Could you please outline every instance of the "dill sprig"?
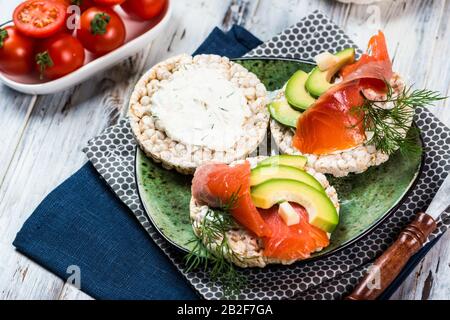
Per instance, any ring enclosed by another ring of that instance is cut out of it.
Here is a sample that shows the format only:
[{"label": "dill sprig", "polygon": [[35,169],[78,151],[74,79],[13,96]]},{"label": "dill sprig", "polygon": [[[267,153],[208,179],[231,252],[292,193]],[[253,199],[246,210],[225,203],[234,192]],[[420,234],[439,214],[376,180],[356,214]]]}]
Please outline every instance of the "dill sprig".
[{"label": "dill sprig", "polygon": [[239,190],[233,193],[228,201],[217,209],[209,209],[200,223],[198,228],[197,237],[189,242],[194,244],[193,249],[186,255],[185,260],[187,267],[187,272],[200,268],[209,273],[210,278],[214,282],[218,281],[222,285],[224,297],[230,297],[237,296],[246,282],[245,277],[237,271],[234,265],[231,261],[241,260],[232,249],[227,236],[227,232],[236,227],[236,223],[229,212],[236,206],[239,195]]},{"label": "dill sprig", "polygon": [[[379,150],[389,155],[398,150],[405,155],[420,152],[420,147],[416,143],[419,132],[417,128],[411,126],[414,113],[416,108],[429,106],[436,102],[448,98],[441,96],[439,92],[423,89],[412,89],[412,87],[404,88],[400,94],[395,95],[392,86],[386,81],[387,93],[385,99],[377,100],[372,100],[365,97],[365,103],[360,107],[356,107],[356,112],[363,112],[363,117],[362,119],[365,130],[373,133],[368,142],[373,145]],[[392,103],[391,108],[384,109],[379,105],[382,103]]]}]

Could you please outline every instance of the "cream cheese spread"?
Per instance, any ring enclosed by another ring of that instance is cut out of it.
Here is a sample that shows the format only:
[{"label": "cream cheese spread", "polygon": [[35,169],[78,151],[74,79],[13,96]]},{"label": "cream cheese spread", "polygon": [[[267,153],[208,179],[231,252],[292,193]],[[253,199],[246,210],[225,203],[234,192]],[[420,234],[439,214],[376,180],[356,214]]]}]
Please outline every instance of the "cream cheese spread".
[{"label": "cream cheese spread", "polygon": [[245,118],[250,116],[250,111],[243,90],[226,78],[226,74],[222,70],[210,68],[206,66],[191,66],[175,72],[171,78],[161,84],[159,88],[152,97],[151,110],[158,126],[162,128],[171,139],[190,145],[205,147],[218,151],[222,151],[234,146],[242,134],[242,129]]}]

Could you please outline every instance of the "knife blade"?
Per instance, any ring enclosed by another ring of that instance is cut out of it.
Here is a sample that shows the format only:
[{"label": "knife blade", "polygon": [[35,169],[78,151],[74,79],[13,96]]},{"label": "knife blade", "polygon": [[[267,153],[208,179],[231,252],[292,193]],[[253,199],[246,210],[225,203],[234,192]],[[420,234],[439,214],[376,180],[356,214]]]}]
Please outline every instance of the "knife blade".
[{"label": "knife blade", "polygon": [[437,220],[439,216],[449,208],[450,204],[450,174],[445,180],[432,200],[426,211],[427,214],[431,216],[435,220]]},{"label": "knife blade", "polygon": [[398,275],[411,257],[421,249],[429,236],[437,227],[436,221],[442,213],[446,211],[450,206],[450,175],[441,186],[426,211],[428,213],[419,212],[416,217],[400,234],[398,238],[381,256],[377,258],[373,265],[369,268],[367,273],[349,296],[346,297],[347,300],[374,300],[387,288]]}]

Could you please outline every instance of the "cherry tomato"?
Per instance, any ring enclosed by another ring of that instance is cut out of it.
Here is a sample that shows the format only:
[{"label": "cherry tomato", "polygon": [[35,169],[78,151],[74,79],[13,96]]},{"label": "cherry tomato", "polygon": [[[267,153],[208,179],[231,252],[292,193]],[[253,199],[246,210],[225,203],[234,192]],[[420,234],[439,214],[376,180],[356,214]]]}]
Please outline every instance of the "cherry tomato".
[{"label": "cherry tomato", "polygon": [[85,53],[82,44],[75,38],[65,33],[59,33],[41,43],[39,47],[38,52],[35,57],[36,67],[40,72],[42,78],[55,79],[59,78],[68,74],[83,66],[85,58]]},{"label": "cherry tomato", "polygon": [[64,28],[67,16],[66,9],[67,8],[63,3],[49,0],[30,0],[22,3],[15,9],[13,16],[14,24],[20,32],[27,36],[35,38],[44,38],[52,36]]},{"label": "cherry tomato", "polygon": [[52,0],[54,1],[62,4],[65,6],[66,16],[66,21],[63,28],[63,31],[69,33],[69,34],[73,34],[74,28],[75,30],[76,25],[73,27],[69,27],[72,20],[75,24],[76,19],[75,21],[71,16],[71,13],[69,12],[67,8],[71,5],[71,1],[73,0]]},{"label": "cherry tomato", "polygon": [[93,1],[94,0],[71,0],[71,4],[80,6],[81,13],[87,10],[89,8],[95,5]]},{"label": "cherry tomato", "polygon": [[103,7],[92,7],[87,10],[81,15],[80,28],[77,32],[77,37],[87,50],[97,55],[103,55],[119,47],[124,43],[126,35],[125,25],[119,15],[109,8]]},{"label": "cherry tomato", "polygon": [[122,4],[121,3],[121,8],[130,16],[139,18],[144,20],[148,20],[153,18],[159,15],[167,5],[167,0],[128,0]]},{"label": "cherry tomato", "polygon": [[89,8],[90,7],[94,6],[94,4],[93,0],[56,0],[54,1],[60,2],[66,5],[67,6],[75,5],[80,7],[80,11],[83,12]]},{"label": "cherry tomato", "polygon": [[4,28],[0,28],[0,70],[3,72],[15,75],[20,75],[30,73],[33,69],[34,62],[33,59],[34,41],[18,32],[16,27],[12,26],[8,26]]},{"label": "cherry tomato", "polygon": [[92,0],[97,4],[103,6],[112,6],[120,4],[121,4],[126,1],[124,0]]},{"label": "cherry tomato", "polygon": [[53,1],[58,2],[63,4],[67,6],[71,5],[71,0],[55,0]]}]

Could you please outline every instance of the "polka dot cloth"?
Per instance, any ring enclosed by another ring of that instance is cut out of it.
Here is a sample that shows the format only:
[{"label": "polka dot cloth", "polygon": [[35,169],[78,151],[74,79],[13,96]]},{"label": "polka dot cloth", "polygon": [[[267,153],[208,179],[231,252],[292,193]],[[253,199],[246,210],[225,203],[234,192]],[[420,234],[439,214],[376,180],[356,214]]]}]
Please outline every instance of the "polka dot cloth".
[{"label": "polka dot cloth", "polygon": [[[304,60],[313,60],[314,56],[324,51],[336,52],[351,47],[355,47],[353,43],[345,33],[339,27],[334,24],[321,13],[317,11],[304,18],[295,25],[285,30],[278,35],[248,53],[245,57],[281,57]],[[357,49],[357,55],[362,54],[361,50]]]},{"label": "polka dot cloth", "polygon": [[[426,109],[418,109],[415,120],[422,133],[422,137],[425,145],[424,168],[416,186],[397,211],[361,240],[332,255],[319,260],[302,262],[289,266],[273,266],[262,269],[241,270],[248,277],[248,285],[242,292],[240,299],[338,299],[350,291],[368,266],[394,239],[399,232],[414,216],[417,211],[426,209],[431,200],[450,170],[450,131]],[[84,151],[97,170],[116,194],[132,211],[138,220],[154,240],[168,256],[201,296],[207,299],[222,299],[221,286],[210,281],[203,271],[186,273],[183,261],[183,254],[164,240],[151,224],[140,202],[134,178],[136,145],[128,122],[124,120],[117,125],[106,129],[102,135],[90,141]],[[346,35],[319,12],[315,12],[303,19],[297,24],[249,53],[248,57],[275,56],[311,60],[314,55],[331,48],[338,50],[354,45]],[[450,225],[450,209],[439,222],[439,227],[430,238],[430,240],[445,231]]]}]

